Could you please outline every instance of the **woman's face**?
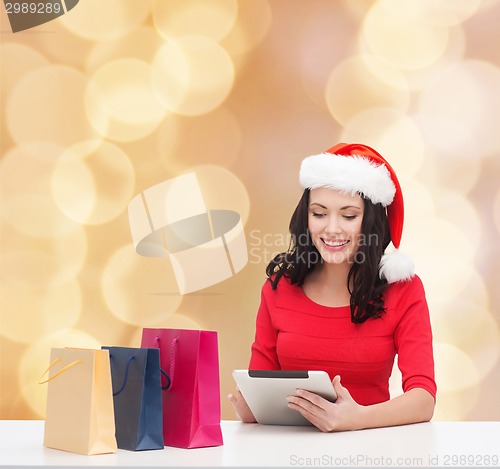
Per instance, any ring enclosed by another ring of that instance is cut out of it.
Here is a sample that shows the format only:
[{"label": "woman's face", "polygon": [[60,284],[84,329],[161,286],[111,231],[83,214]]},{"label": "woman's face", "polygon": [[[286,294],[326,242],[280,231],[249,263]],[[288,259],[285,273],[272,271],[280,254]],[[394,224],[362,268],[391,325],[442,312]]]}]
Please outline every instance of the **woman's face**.
[{"label": "woman's face", "polygon": [[360,195],[343,193],[337,190],[328,188],[319,188],[310,190],[308,214],[308,226],[313,243],[321,255],[324,262],[328,264],[334,264],[353,263],[361,238],[361,231],[364,209],[364,202]]}]

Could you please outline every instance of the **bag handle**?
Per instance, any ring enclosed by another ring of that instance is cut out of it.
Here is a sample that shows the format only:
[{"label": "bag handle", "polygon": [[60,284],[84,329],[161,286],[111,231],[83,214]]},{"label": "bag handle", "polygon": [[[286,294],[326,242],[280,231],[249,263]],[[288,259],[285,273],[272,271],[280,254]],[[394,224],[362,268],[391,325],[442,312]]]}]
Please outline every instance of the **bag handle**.
[{"label": "bag handle", "polygon": [[[170,351],[170,374],[168,374],[161,368],[161,373],[168,379],[168,383],[166,386],[162,386],[162,390],[168,390],[172,389],[174,379],[175,367],[176,356],[178,344],[178,337],[175,337],[172,341]],[[156,336],[154,340],[154,348],[160,348],[160,337]]]},{"label": "bag handle", "polygon": [[[126,365],[125,374],[123,382],[120,388],[115,392],[113,392],[113,396],[116,396],[120,394],[125,388],[128,381],[128,378],[130,366],[133,359],[135,359],[135,355],[134,355],[130,357],[129,358]],[[160,368],[160,372],[165,376],[168,382],[169,383],[165,386],[161,386],[162,389],[165,390],[169,388],[171,384],[171,380],[169,376],[164,370]],[[110,358],[114,357],[113,356],[110,352]]]},{"label": "bag handle", "polygon": [[[51,381],[59,376],[73,366],[82,363],[80,359],[69,364],[64,367],[58,372],[49,378],[43,381],[39,381],[38,384],[43,384]],[[40,378],[40,380],[47,374],[49,370],[59,362],[62,360],[58,357],[57,359],[53,361],[45,371]]]},{"label": "bag handle", "polygon": [[167,379],[168,384],[164,386],[162,384],[161,388],[162,390],[166,390],[170,388],[172,382],[170,376],[161,368],[160,367],[160,371],[163,376]]},{"label": "bag handle", "polygon": [[[130,357],[129,358],[126,365],[126,366],[124,379],[122,384],[118,391],[114,392],[113,391],[113,396],[116,396],[121,393],[125,389],[128,379],[128,377],[130,365],[133,359],[135,359],[134,355]],[[110,352],[110,358],[112,358],[112,354]]]}]

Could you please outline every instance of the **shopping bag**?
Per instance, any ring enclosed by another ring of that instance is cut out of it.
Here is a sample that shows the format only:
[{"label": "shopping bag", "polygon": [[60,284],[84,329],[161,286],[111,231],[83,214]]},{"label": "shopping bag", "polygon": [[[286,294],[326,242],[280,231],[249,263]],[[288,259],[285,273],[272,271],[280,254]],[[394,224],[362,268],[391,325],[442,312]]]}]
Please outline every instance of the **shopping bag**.
[{"label": "shopping bag", "polygon": [[44,436],[44,446],[87,455],[116,452],[117,448],[115,433],[115,425],[109,355],[107,350],[78,349],[73,348],[51,348],[51,364],[42,377],[49,373],[49,377],[39,383],[48,383],[48,388]]},{"label": "shopping bag", "polygon": [[163,429],[165,445],[184,448],[195,448],[211,446],[219,446],[223,444],[220,422],[220,389],[217,332],[213,331],[144,328],[142,334],[142,347],[154,347],[160,349],[161,368],[169,375],[171,382],[169,388],[163,392]]},{"label": "shopping bag", "polygon": [[113,393],[117,448],[136,451],[145,450],[163,449],[162,406],[162,395],[160,372],[160,357],[158,349],[150,348],[138,348],[112,347],[102,346],[103,349],[109,350]]}]

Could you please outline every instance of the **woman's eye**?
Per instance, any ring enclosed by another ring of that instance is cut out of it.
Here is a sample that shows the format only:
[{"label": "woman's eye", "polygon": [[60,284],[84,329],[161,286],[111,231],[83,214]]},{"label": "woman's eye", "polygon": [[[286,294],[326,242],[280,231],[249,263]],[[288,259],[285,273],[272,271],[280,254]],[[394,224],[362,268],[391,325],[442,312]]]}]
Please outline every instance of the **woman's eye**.
[{"label": "woman's eye", "polygon": [[326,214],[315,212],[314,212],[311,214],[315,217],[322,217]]},{"label": "woman's eye", "polygon": [[357,215],[344,215],[344,218],[347,220],[353,220],[358,217],[357,216]]}]

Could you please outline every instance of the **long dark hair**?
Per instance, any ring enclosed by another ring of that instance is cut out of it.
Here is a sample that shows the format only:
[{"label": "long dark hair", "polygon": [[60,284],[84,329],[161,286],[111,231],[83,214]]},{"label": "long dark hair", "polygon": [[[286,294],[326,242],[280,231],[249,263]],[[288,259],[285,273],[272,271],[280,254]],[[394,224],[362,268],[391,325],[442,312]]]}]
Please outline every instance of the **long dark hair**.
[{"label": "long dark hair", "polygon": [[[350,301],[351,319],[352,323],[362,323],[371,318],[380,318],[385,311],[383,293],[387,286],[387,280],[379,278],[379,264],[385,249],[391,241],[385,208],[380,204],[374,204],[368,199],[362,196],[364,203],[364,210],[361,230],[362,234],[360,243],[347,277],[347,286],[351,296]],[[308,215],[310,191],[306,188],[291,218],[289,227],[291,238],[289,249],[285,252],[277,255],[267,266],[266,272],[273,289],[277,288],[278,283],[283,276],[289,279],[292,284],[302,285],[306,277],[317,265],[322,263],[322,258],[311,239],[308,228]]]}]

